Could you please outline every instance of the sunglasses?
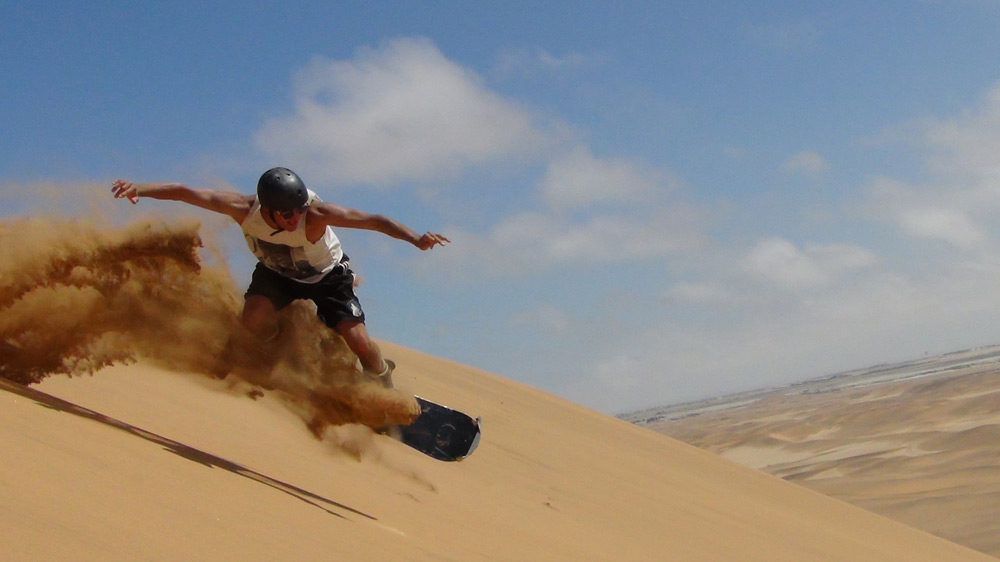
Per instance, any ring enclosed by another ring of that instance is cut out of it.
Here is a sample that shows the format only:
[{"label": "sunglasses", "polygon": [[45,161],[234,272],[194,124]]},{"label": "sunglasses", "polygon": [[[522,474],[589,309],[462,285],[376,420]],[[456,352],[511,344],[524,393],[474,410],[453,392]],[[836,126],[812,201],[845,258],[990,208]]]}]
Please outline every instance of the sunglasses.
[{"label": "sunglasses", "polygon": [[290,220],[297,214],[304,213],[308,209],[308,205],[295,209],[288,211],[278,211],[277,214],[286,220]]}]

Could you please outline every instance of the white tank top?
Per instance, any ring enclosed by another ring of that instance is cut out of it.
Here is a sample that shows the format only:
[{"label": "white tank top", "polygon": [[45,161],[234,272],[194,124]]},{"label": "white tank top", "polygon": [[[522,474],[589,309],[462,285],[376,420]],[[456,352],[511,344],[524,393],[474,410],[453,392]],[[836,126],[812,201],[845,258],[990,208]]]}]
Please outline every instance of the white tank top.
[{"label": "white tank top", "polygon": [[[284,276],[305,283],[314,283],[320,280],[344,258],[340,242],[331,227],[327,226],[323,236],[315,243],[309,242],[306,237],[306,222],[308,215],[303,216],[294,231],[277,231],[266,223],[261,213],[260,203],[255,199],[247,218],[241,224],[244,236],[250,249],[263,265]],[[309,203],[320,200],[314,192],[308,189]]]}]

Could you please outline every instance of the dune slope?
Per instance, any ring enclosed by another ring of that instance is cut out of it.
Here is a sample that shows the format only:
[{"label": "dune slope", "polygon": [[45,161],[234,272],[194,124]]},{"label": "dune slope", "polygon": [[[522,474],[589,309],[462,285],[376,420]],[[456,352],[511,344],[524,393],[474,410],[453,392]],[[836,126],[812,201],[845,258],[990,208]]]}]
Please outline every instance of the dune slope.
[{"label": "dune slope", "polygon": [[398,362],[397,386],[484,417],[484,440],[476,454],[462,463],[440,463],[360,426],[334,426],[318,441],[306,428],[299,412],[271,394],[251,400],[243,386],[165,370],[149,362],[103,368],[93,376],[48,378],[28,390],[5,381],[0,388],[0,506],[4,560],[275,560],[298,559],[393,560],[701,560],[782,561],[825,560],[936,561],[993,560],[982,554],[539,391],[484,372],[385,343],[387,354]]},{"label": "dune slope", "polygon": [[715,401],[713,411],[650,422],[645,426],[729,459],[924,530],[993,556],[1000,556],[1000,457],[997,453],[1000,431],[1000,346],[953,353],[888,367],[884,366],[758,393],[751,400],[741,395]]}]

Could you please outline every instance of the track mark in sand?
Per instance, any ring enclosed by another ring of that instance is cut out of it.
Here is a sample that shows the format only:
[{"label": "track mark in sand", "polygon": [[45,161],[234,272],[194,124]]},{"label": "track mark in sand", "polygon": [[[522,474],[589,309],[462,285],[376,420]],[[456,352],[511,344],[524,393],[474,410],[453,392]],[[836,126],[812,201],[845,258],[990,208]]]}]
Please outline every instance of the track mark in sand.
[{"label": "track mark in sand", "polygon": [[402,532],[379,523],[377,518],[358,510],[291,484],[279,480],[233,462],[159,435],[34,389],[0,378],[0,389],[16,394],[34,401],[41,406],[68,413],[113,427],[159,445],[169,452],[211,468],[219,468],[278,490],[339,518],[350,520],[345,514],[357,515],[389,531],[406,536]]}]

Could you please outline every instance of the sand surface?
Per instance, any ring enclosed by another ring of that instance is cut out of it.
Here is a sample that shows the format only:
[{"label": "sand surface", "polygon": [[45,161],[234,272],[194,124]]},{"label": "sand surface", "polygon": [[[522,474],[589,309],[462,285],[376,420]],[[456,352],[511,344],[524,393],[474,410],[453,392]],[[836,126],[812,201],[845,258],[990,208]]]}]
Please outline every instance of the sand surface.
[{"label": "sand surface", "polygon": [[378,560],[679,560],[802,561],[806,560],[955,561],[992,559],[974,551],[644,429],[488,373],[387,344],[387,353],[399,363],[396,385],[484,417],[484,439],[477,453],[461,463],[441,463],[359,426],[332,426],[319,441],[307,430],[299,413],[271,394],[251,400],[244,388],[199,375],[173,372],[142,362],[106,368],[89,377],[52,376],[28,389],[4,381],[0,395],[0,525],[4,560]]},{"label": "sand surface", "polygon": [[1000,556],[1000,371],[995,358],[982,355],[976,360],[959,363],[953,359],[941,369],[930,369],[931,361],[880,372],[878,381],[844,385],[826,384],[826,388],[803,392],[798,389],[780,390],[757,396],[753,401],[673,420],[659,420],[647,426],[730,459],[995,556]]}]

